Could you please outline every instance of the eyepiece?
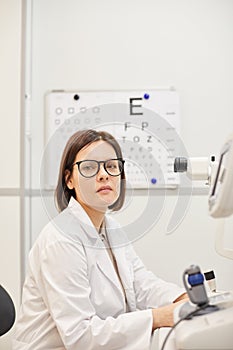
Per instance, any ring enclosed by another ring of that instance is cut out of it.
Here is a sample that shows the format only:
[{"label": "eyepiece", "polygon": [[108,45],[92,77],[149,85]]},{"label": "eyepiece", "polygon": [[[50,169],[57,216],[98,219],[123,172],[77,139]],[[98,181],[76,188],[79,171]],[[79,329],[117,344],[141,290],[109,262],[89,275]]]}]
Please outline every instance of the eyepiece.
[{"label": "eyepiece", "polygon": [[186,172],[187,170],[188,165],[188,161],[187,158],[181,157],[176,157],[174,163],[174,172]]}]

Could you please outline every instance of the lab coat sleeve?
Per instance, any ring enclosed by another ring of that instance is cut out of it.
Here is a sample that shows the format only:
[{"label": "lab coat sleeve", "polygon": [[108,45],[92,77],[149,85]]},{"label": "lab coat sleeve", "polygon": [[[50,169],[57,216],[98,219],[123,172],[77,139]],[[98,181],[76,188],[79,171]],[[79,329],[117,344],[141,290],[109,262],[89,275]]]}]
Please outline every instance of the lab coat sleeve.
[{"label": "lab coat sleeve", "polygon": [[[94,308],[90,300],[90,285],[88,280],[87,265],[85,250],[80,243],[65,242],[67,243],[57,241],[44,249],[41,256],[40,282],[43,298],[56,325],[65,347],[68,350],[95,350],[99,349],[106,350],[119,349],[124,350],[148,350],[150,347],[152,324],[152,314],[151,310],[140,311],[122,314],[115,318],[109,316],[105,319],[101,319],[97,316]],[[96,286],[96,288],[101,288],[101,286]]]},{"label": "lab coat sleeve", "polygon": [[185,293],[185,289],[180,287],[173,283],[168,282],[160,278],[155,275],[150,271],[148,271],[140,259],[135,252],[132,246],[129,246],[128,255],[129,258],[133,267],[134,281],[134,288],[136,296],[136,302],[137,308],[141,310],[151,308],[155,308],[171,303],[177,299],[181,294]]}]

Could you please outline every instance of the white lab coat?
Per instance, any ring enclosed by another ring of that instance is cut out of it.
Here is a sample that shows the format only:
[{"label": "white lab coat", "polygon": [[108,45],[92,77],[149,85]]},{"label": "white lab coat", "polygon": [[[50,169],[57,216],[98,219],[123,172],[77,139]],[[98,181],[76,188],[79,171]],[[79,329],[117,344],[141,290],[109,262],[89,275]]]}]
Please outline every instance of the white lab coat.
[{"label": "white lab coat", "polygon": [[152,307],[157,307],[173,301],[185,291],[175,285],[159,279],[146,269],[130,244],[126,244],[124,232],[112,218],[106,215],[106,225],[109,239],[113,246],[113,250],[127,298],[130,311],[126,313],[125,297],[122,288],[111,260],[88,216],[76,200],[72,198],[68,207],[44,228],[33,247],[29,256],[29,268],[24,286],[22,304],[13,339],[12,350],[114,350],[118,349],[127,350],[148,350],[150,346],[152,325]]}]

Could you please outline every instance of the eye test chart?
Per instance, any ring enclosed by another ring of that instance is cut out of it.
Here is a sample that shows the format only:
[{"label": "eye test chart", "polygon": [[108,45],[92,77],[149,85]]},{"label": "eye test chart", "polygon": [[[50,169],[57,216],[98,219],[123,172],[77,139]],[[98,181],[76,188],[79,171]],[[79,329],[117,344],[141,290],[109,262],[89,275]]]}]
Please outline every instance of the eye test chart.
[{"label": "eye test chart", "polygon": [[70,91],[56,90],[48,92],[45,96],[45,149],[42,169],[45,189],[55,189],[61,156],[66,143],[70,136],[78,130],[91,129],[106,131],[112,134],[120,144],[125,162],[125,170],[128,188],[142,189],[149,188],[169,188],[178,187],[179,179],[174,170],[174,157],[179,156],[180,144],[179,134],[180,128],[179,95],[174,89],[155,89],[153,90],[111,91]]}]

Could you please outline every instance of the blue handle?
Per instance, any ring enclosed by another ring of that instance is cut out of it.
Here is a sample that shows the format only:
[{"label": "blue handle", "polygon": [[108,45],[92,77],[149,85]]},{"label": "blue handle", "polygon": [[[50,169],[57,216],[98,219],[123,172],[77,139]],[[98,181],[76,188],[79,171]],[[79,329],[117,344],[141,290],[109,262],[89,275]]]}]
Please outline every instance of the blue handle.
[{"label": "blue handle", "polygon": [[195,286],[198,285],[203,284],[204,280],[204,278],[202,274],[200,273],[196,273],[198,274],[189,275],[188,277],[188,281],[191,286]]}]

